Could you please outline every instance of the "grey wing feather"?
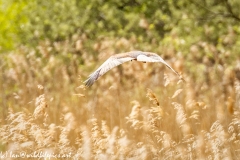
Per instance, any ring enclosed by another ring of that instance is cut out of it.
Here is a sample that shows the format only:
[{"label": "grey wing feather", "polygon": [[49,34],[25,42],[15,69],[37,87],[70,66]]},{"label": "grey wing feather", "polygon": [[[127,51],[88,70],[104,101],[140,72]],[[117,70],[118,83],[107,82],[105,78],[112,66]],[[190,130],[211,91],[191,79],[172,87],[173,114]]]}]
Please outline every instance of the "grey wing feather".
[{"label": "grey wing feather", "polygon": [[111,69],[123,63],[134,59],[135,58],[129,57],[120,58],[116,58],[113,56],[111,57],[104,62],[98,69],[91,74],[90,75],[86,81],[84,82],[86,86],[90,87],[97,79]]},{"label": "grey wing feather", "polygon": [[141,55],[140,54],[137,58],[137,61],[150,62],[160,62],[164,64],[169,68],[175,73],[179,76],[180,76],[178,72],[174,70],[171,66],[167,64],[168,63],[164,61],[161,57],[156,54],[153,54],[149,56]]}]

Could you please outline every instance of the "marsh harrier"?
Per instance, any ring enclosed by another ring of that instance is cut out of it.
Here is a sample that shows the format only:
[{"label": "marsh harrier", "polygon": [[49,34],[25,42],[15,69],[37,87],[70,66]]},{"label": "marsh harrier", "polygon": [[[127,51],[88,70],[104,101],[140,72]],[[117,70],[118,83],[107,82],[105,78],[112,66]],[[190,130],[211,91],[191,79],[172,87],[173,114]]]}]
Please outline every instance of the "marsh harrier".
[{"label": "marsh harrier", "polygon": [[114,55],[110,57],[95,71],[91,74],[89,75],[88,79],[84,82],[87,87],[88,87],[92,86],[95,81],[101,76],[111,69],[123,63],[134,60],[144,62],[160,62],[164,64],[169,68],[176,74],[180,77],[179,73],[177,72],[171,67],[158,55],[156,53],[139,51],[132,51],[130,52],[122,53]]}]

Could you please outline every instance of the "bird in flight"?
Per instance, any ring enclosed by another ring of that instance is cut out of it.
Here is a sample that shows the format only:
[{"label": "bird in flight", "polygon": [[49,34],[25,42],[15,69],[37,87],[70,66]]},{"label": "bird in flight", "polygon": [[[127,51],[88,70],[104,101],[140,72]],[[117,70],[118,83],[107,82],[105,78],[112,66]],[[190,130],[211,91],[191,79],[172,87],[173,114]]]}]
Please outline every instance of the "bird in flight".
[{"label": "bird in flight", "polygon": [[104,74],[111,69],[123,63],[134,60],[142,62],[160,62],[164,64],[169,68],[176,74],[180,77],[181,77],[178,72],[177,72],[170,66],[158,55],[156,53],[139,51],[129,51],[131,52],[122,53],[114,55],[110,57],[95,71],[91,74],[89,76],[87,80],[85,81],[84,82],[87,87],[88,87],[92,86],[95,81]]}]

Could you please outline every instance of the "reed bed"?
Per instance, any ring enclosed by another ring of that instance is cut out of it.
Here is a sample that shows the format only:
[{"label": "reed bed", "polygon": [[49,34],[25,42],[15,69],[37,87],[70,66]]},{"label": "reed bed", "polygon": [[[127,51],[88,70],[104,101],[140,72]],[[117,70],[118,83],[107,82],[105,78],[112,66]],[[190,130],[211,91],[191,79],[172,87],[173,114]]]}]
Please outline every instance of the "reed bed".
[{"label": "reed bed", "polygon": [[163,55],[171,66],[180,71],[187,82],[181,81],[163,65],[155,64],[145,64],[136,62],[128,63],[114,69],[102,77],[90,88],[86,88],[81,82],[105,59],[110,55],[121,51],[121,48],[132,51],[137,46],[134,39],[129,40],[123,39],[113,40],[106,39],[91,46],[92,52],[99,52],[98,57],[94,57],[87,49],[82,46],[83,42],[78,40],[74,44],[70,41],[59,43],[42,42],[36,50],[22,46],[15,51],[6,55],[1,55],[1,108],[1,116],[0,141],[1,155],[9,159],[13,159],[24,153],[23,159],[28,156],[32,159],[36,158],[43,159],[47,157],[51,159],[133,159],[240,159],[240,86],[238,61],[233,61],[234,65],[210,64],[207,59],[203,62],[188,66],[181,53],[177,53],[169,47],[159,46],[155,51],[166,51]]}]

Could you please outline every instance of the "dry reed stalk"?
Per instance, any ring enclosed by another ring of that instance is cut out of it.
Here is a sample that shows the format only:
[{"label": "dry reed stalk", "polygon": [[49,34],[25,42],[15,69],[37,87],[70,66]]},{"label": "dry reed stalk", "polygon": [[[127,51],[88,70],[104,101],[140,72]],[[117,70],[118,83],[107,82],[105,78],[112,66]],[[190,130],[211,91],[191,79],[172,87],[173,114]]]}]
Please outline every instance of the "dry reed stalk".
[{"label": "dry reed stalk", "polygon": [[63,115],[64,117],[63,118],[64,128],[70,131],[71,130],[77,129],[76,128],[77,124],[74,114],[72,112],[68,112]]},{"label": "dry reed stalk", "polygon": [[59,136],[59,140],[57,145],[57,149],[60,155],[61,154],[64,155],[62,154],[72,153],[70,154],[76,153],[76,148],[72,145],[71,144],[71,139],[69,138],[71,133],[70,130],[69,130],[66,128],[62,127],[61,129],[60,127],[60,131],[61,131]]},{"label": "dry reed stalk", "polygon": [[[160,126],[162,119],[164,115],[164,112],[161,106],[155,106],[148,109],[148,114],[147,121],[143,122],[144,123],[144,127],[147,132],[149,132],[148,128],[150,129],[150,133],[151,133],[158,139],[159,129],[161,129]],[[156,140],[158,141],[160,140]]]},{"label": "dry reed stalk", "polygon": [[106,125],[106,121],[102,121],[101,125],[102,123],[101,132],[102,130],[102,135],[104,138],[108,138],[110,135],[110,130],[107,124]]},{"label": "dry reed stalk", "polygon": [[158,139],[158,143],[161,143],[162,145],[162,150],[166,150],[164,151],[171,149],[169,148],[173,147],[173,143],[174,143],[171,137],[171,135],[163,131],[160,131],[159,134]]},{"label": "dry reed stalk", "polygon": [[181,129],[182,132],[184,136],[188,136],[191,132],[191,128],[188,122],[187,123],[187,119],[185,111],[181,104],[177,103],[178,102],[173,102],[172,105],[174,106],[174,110],[175,108],[177,112],[176,115],[176,122]]},{"label": "dry reed stalk", "polygon": [[165,79],[164,87],[166,87],[170,84],[170,80],[167,74],[164,74],[164,81]]},{"label": "dry reed stalk", "polygon": [[158,107],[159,105],[159,101],[156,97],[156,96],[151,89],[147,89],[147,93],[146,98],[147,96],[152,103],[157,105]]},{"label": "dry reed stalk", "polygon": [[236,101],[235,104],[238,108],[239,111],[240,107],[240,80],[235,80],[235,87],[236,99],[235,97]]},{"label": "dry reed stalk", "polygon": [[81,146],[78,150],[79,157],[76,158],[79,158],[80,156],[81,159],[88,160],[93,158],[92,147],[92,142],[90,137],[91,137],[87,127],[85,126],[81,126],[81,130],[82,142],[82,148]]},{"label": "dry reed stalk", "polygon": [[141,129],[143,125],[141,121],[139,120],[141,113],[141,107],[138,101],[132,101],[132,103],[134,106],[133,105],[132,110],[129,116],[127,118],[126,116],[127,122],[127,123],[131,123],[131,127],[137,130],[137,129]]},{"label": "dry reed stalk", "polygon": [[[223,158],[230,159],[228,158],[232,159],[231,154],[229,148],[229,146],[227,142],[227,135],[223,127],[220,122],[221,121],[215,121],[211,127],[210,129],[210,133],[206,133],[206,137],[208,141],[207,141],[210,147],[211,156],[215,159],[221,159]],[[226,147],[223,147],[224,146]]]},{"label": "dry reed stalk", "polygon": [[2,143],[7,144],[9,143],[10,145],[12,142],[17,143],[22,143],[28,141],[27,132],[26,132],[31,125],[32,124],[31,120],[29,120],[27,115],[26,114],[22,112],[14,113],[11,112],[9,116],[8,118],[7,116],[7,120],[11,122],[7,125],[2,126],[0,130],[0,135]]},{"label": "dry reed stalk", "polygon": [[184,89],[180,89],[176,90],[171,98],[173,99],[174,98],[178,96],[183,90]]},{"label": "dry reed stalk", "polygon": [[196,134],[196,142],[195,140],[196,147],[195,145],[196,151],[196,158],[199,159],[204,159],[206,157],[204,151],[205,153],[205,150],[206,146],[205,148],[206,143],[204,137],[204,135],[201,131],[200,134],[199,132],[197,136]]},{"label": "dry reed stalk", "polygon": [[119,129],[118,127],[114,127],[112,131],[110,136],[108,137],[107,142],[106,153],[111,156],[112,159],[116,159],[121,153],[118,153],[118,149],[121,147],[118,145],[117,134],[117,133]]},{"label": "dry reed stalk", "polygon": [[38,97],[36,99],[35,105],[36,107],[34,111],[33,116],[36,120],[37,119],[41,117],[47,116],[46,113],[47,104],[45,99],[45,95],[43,94]]},{"label": "dry reed stalk", "polygon": [[31,135],[36,143],[37,147],[40,148],[44,147],[45,145],[45,141],[44,141],[46,137],[44,136],[46,136],[44,130],[41,129],[38,125],[35,124],[31,125],[31,126],[29,130],[29,135]]},{"label": "dry reed stalk", "polygon": [[229,97],[227,99],[227,108],[228,112],[232,115],[234,114],[234,102],[233,98]]},{"label": "dry reed stalk", "polygon": [[91,121],[92,125],[91,134],[91,140],[93,144],[93,154],[98,155],[102,153],[104,148],[105,148],[104,141],[104,139],[102,137],[101,130],[98,125],[96,117],[95,119],[94,117]]}]

